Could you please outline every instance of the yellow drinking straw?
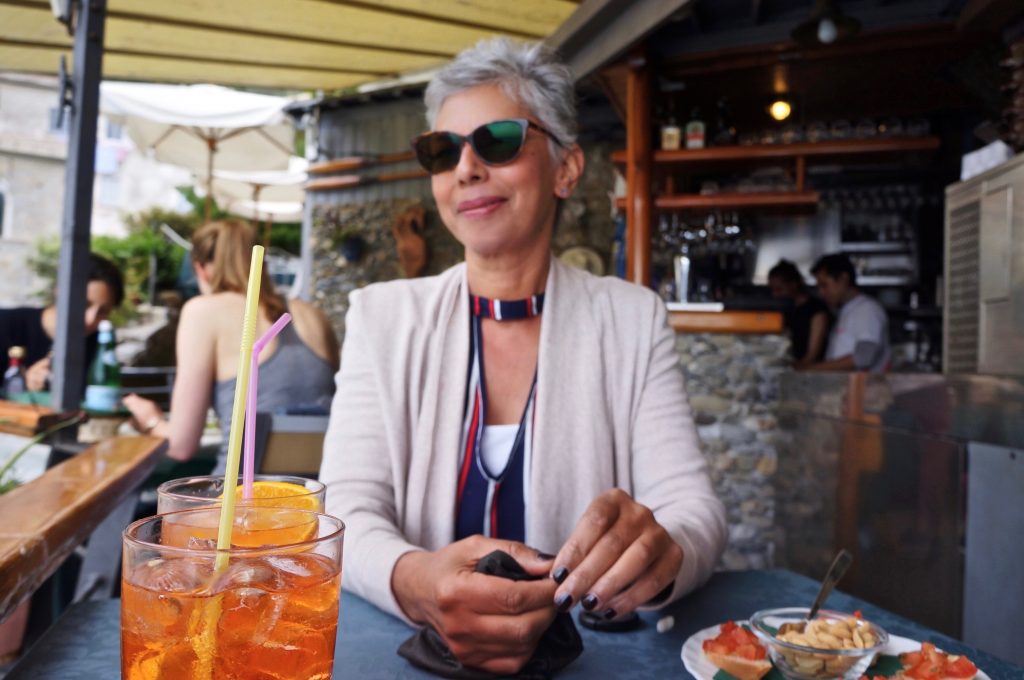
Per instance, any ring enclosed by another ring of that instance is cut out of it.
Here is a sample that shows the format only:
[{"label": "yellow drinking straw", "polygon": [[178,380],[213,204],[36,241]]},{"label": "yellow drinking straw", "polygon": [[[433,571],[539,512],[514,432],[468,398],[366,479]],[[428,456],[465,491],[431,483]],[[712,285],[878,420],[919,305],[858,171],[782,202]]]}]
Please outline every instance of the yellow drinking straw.
[{"label": "yellow drinking straw", "polygon": [[216,571],[221,572],[227,567],[228,551],[231,545],[237,481],[241,451],[246,397],[250,378],[250,370],[256,327],[264,250],[262,246],[257,245],[253,247],[247,290],[238,368],[227,453],[227,458],[217,544]]}]

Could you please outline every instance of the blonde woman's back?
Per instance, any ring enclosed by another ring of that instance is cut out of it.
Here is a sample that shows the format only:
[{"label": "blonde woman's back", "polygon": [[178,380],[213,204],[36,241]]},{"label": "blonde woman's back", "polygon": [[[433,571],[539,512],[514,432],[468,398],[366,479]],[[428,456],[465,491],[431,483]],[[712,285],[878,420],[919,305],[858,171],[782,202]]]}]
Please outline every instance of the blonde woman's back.
[{"label": "blonde woman's back", "polygon": [[[213,342],[215,349],[215,373],[214,378],[217,382],[232,379],[236,376],[238,367],[238,355],[245,310],[244,294],[230,292],[197,296],[185,304],[182,314],[202,318],[202,332],[200,337],[183,337],[179,334],[178,342],[179,362],[187,358],[182,356],[194,342]],[[318,308],[300,300],[289,300],[288,311],[292,317],[291,325],[304,345],[336,371],[338,367],[339,349],[334,331],[326,317]],[[261,335],[273,324],[262,308],[256,326],[256,338]],[[276,339],[264,349],[260,356],[261,364],[269,360],[279,348],[280,341]]]}]

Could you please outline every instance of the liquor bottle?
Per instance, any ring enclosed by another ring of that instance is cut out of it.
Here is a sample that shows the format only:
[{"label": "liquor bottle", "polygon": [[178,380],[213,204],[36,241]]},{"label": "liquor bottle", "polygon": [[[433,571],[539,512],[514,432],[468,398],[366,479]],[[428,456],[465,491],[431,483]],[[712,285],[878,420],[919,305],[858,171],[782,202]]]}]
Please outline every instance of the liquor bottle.
[{"label": "liquor bottle", "polygon": [[705,147],[705,143],[706,127],[701,115],[699,108],[695,107],[692,111],[690,120],[687,122],[685,130],[686,149],[701,149]]},{"label": "liquor bottle", "polygon": [[733,124],[726,99],[722,98],[717,103],[717,115],[715,131],[713,137],[713,142],[715,146],[728,146],[735,145],[737,141],[737,131]]},{"label": "liquor bottle", "polygon": [[681,145],[682,131],[675,118],[671,101],[668,108],[668,113],[661,127],[661,150],[678,150]]},{"label": "liquor bottle", "polygon": [[117,410],[121,391],[120,367],[115,354],[115,345],[112,322],[104,320],[99,323],[98,350],[88,372],[84,407],[92,411],[113,412]]},{"label": "liquor bottle", "polygon": [[25,354],[25,349],[20,346],[13,346],[8,349],[9,365],[4,374],[3,385],[3,393],[6,398],[10,399],[17,395],[27,391],[27,386],[24,371],[22,364]]}]

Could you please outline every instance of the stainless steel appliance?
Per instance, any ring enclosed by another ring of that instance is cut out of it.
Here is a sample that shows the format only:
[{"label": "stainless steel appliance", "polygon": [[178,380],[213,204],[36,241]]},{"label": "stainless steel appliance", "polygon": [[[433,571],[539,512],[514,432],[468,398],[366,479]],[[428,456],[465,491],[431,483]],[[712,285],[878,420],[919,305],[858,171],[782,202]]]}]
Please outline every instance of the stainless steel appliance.
[{"label": "stainless steel appliance", "polygon": [[997,375],[1024,376],[1024,266],[1024,153],[968,181],[952,184],[946,191],[945,226],[945,293],[946,311],[944,319],[943,345],[944,369],[946,373],[981,373]]}]

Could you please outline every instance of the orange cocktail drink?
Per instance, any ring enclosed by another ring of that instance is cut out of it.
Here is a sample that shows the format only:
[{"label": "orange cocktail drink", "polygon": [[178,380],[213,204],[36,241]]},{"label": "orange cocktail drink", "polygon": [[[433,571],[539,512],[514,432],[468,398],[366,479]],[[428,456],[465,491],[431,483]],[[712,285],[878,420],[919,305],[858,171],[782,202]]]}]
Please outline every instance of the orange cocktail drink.
[{"label": "orange cocktail drink", "polygon": [[[301,477],[282,475],[255,475],[254,492],[252,499],[242,500],[242,481],[240,477],[235,488],[236,502],[261,506],[284,507],[313,510],[323,513],[326,488],[322,482]],[[165,482],[157,488],[157,514],[211,506],[221,502],[225,486],[224,476],[207,475],[182,478]]]},{"label": "orange cocktail drink", "polygon": [[225,551],[227,558],[217,565],[216,534],[220,507],[170,513],[140,520],[125,529],[122,586],[122,679],[129,680],[172,678],[176,680],[327,679],[331,677],[337,628],[344,524],[336,518],[310,511],[262,507],[239,507],[234,517],[231,548]]}]

